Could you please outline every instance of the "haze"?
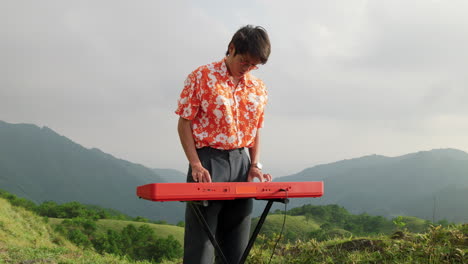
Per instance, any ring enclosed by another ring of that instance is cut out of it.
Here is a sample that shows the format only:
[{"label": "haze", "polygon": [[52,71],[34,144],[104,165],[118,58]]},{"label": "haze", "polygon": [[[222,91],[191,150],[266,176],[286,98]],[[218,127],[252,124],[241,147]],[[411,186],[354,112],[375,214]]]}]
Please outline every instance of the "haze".
[{"label": "haze", "polygon": [[254,73],[265,81],[269,90],[269,102],[263,134],[262,160],[267,171],[275,177],[287,175],[318,164],[373,154],[392,156],[436,148],[455,148],[468,151],[468,78],[466,73],[468,64],[468,1],[403,1],[266,1],[15,1],[2,0],[0,4],[0,120],[12,123],[30,123],[48,127],[88,148],[96,147],[117,157],[153,168],[173,168],[185,172],[187,163],[178,139],[174,110],[186,76],[198,66],[222,59],[232,34],[245,24],[261,25],[270,33],[272,52],[269,62]]}]

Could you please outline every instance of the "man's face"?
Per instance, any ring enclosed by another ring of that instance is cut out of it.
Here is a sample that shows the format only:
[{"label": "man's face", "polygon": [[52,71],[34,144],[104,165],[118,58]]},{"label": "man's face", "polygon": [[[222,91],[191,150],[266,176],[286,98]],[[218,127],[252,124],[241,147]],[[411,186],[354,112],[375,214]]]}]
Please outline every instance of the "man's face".
[{"label": "man's face", "polygon": [[233,77],[238,78],[242,77],[243,75],[252,70],[258,69],[258,65],[262,62],[257,58],[252,57],[248,54],[237,54],[232,57],[232,62],[230,65],[230,70]]}]

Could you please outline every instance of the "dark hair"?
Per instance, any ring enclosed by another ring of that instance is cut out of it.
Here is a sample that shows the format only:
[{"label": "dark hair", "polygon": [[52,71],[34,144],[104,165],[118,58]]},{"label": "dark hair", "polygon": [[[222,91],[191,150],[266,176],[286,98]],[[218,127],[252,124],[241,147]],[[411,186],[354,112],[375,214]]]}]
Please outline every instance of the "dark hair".
[{"label": "dark hair", "polygon": [[258,58],[264,65],[267,61],[271,51],[271,47],[268,35],[266,31],[263,27],[258,26],[246,25],[238,30],[233,36],[228,46],[228,49],[225,56],[229,55],[229,47],[232,43],[235,48],[235,54],[248,54],[253,57]]}]

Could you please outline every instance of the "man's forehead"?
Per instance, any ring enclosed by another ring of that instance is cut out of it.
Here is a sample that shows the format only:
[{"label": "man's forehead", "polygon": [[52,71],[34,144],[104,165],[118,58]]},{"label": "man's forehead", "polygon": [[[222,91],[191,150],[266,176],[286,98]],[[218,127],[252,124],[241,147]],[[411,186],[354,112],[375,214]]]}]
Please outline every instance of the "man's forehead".
[{"label": "man's forehead", "polygon": [[261,62],[260,58],[253,56],[247,53],[243,54],[240,54],[245,61],[251,64],[260,64]]}]

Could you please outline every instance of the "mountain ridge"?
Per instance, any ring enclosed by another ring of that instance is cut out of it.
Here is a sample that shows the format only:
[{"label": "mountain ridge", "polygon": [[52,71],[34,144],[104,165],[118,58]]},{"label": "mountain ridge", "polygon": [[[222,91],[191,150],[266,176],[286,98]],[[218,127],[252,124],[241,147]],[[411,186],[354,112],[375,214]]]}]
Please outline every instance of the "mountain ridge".
[{"label": "mountain ridge", "polygon": [[[468,186],[468,154],[464,151],[453,149],[436,149],[428,151],[422,151],[394,157],[379,157],[377,162],[367,163],[368,155],[362,159],[356,158],[351,162],[343,161],[305,169],[299,173],[275,179],[275,181],[310,181],[319,180],[324,181],[325,193],[322,198],[311,200],[297,199],[291,202],[293,206],[299,206],[305,203],[324,204],[340,204],[353,213],[366,213],[391,217],[398,215],[409,215],[431,220],[433,213],[433,200],[428,198],[438,194],[444,203],[440,204],[441,208],[451,208],[453,203],[464,214],[460,214],[453,210],[445,211],[448,221],[462,222],[468,220],[468,204],[462,200],[464,196],[468,201],[468,192],[463,188]],[[459,195],[454,195],[452,201],[444,198],[449,196],[448,192],[438,193],[449,186],[457,186],[454,190]]]},{"label": "mountain ridge", "polygon": [[[156,203],[136,198],[135,192],[136,186],[157,182],[185,182],[186,173],[171,169],[151,169],[139,164],[117,158],[97,148],[87,149],[47,127],[40,127],[30,124],[10,124],[0,120],[0,188],[38,203],[49,200],[60,203],[72,201],[115,209],[131,216],[141,216],[155,220],[163,220],[173,223],[183,220],[184,204],[177,202]],[[314,166],[292,175],[275,178],[274,181],[325,181],[325,193],[322,198],[310,199],[292,199],[289,206],[294,207],[309,203],[320,205],[331,204],[338,204],[353,213],[366,213],[391,217],[398,215],[415,216],[431,220],[434,196],[438,202],[439,217],[447,216],[447,221],[468,221],[468,203],[460,201],[468,197],[468,154],[458,149],[447,148],[416,152],[394,157],[373,154]],[[263,206],[256,206],[255,211],[257,215]]]},{"label": "mountain ridge", "polygon": [[137,186],[149,183],[165,181],[158,174],[142,165],[117,158],[96,148],[88,149],[57,133],[49,128],[26,124],[9,124],[3,121],[0,126],[0,188],[39,203],[48,200],[52,200],[60,203],[74,201],[78,201],[85,204],[94,204],[104,207],[113,208],[132,216],[141,216],[157,220],[162,220],[173,222],[179,221],[183,210],[182,205],[175,203],[155,203],[138,199],[135,191]]}]

